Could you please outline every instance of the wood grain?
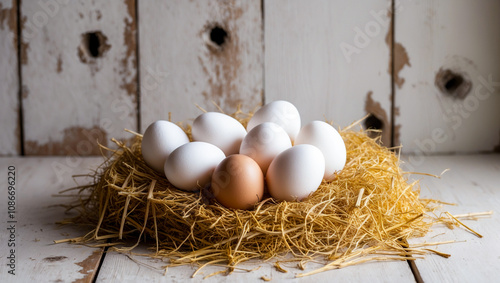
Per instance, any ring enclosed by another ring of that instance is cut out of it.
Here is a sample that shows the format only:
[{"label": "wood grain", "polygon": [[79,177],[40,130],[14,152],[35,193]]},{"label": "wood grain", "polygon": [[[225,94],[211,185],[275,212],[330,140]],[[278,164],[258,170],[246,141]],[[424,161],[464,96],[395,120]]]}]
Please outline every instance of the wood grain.
[{"label": "wood grain", "polygon": [[0,38],[3,38],[0,42],[0,50],[2,50],[2,56],[0,56],[0,130],[0,155],[17,155],[21,153],[19,109],[19,104],[18,93],[19,89],[17,51],[17,4],[15,0],[0,0]]},{"label": "wood grain", "polygon": [[105,2],[73,1],[50,1],[46,2],[22,1],[22,33],[23,37],[21,57],[22,63],[24,120],[25,138],[24,144],[26,155],[100,155],[96,141],[106,145],[111,137],[121,139],[131,137],[123,128],[137,130],[137,93],[135,0]]},{"label": "wood grain", "polygon": [[[492,216],[476,220],[461,220],[468,226],[484,236],[480,239],[460,226],[452,230],[441,226],[432,227],[432,232],[423,238],[411,240],[409,244],[436,242],[453,240],[458,242],[451,244],[427,247],[451,255],[451,257],[445,258],[435,255],[429,256],[422,260],[417,260],[416,265],[425,283],[426,282],[498,282],[498,266],[500,266],[500,236],[498,232],[500,228],[500,192],[499,188],[500,178],[500,154],[485,155],[433,156],[427,156],[424,162],[414,168],[419,172],[438,174],[447,168],[452,169],[439,179],[426,177],[421,182],[421,196],[456,204],[456,206],[444,206],[440,211],[448,211],[453,214],[463,214],[489,211],[493,211]],[[420,179],[422,176],[413,176],[412,178]]]},{"label": "wood grain", "polygon": [[[0,234],[0,253],[2,260],[0,267],[0,282],[72,282],[76,280],[80,282],[90,282],[97,271],[97,267],[102,255],[102,249],[64,243],[60,244],[54,244],[54,240],[64,239],[81,236],[88,232],[88,227],[82,227],[60,226],[55,223],[76,215],[65,213],[65,208],[60,204],[68,204],[69,198],[58,196],[58,192],[77,185],[71,175],[89,173],[92,168],[94,169],[102,162],[102,158],[77,158],[62,157],[58,158],[0,158],[0,165],[1,175],[7,176],[8,166],[15,166],[15,209],[14,218],[7,218],[8,205],[7,198],[8,194],[7,186],[1,186],[0,191],[2,198],[0,205],[0,210],[4,212],[4,218],[2,230]],[[15,249],[15,275],[8,274],[7,258],[11,253],[9,249]],[[9,225],[15,225],[14,246],[8,248],[7,241],[12,239],[8,230]],[[80,185],[90,181],[90,179],[83,180],[79,178]],[[6,220],[12,220],[17,222],[7,224]],[[8,177],[3,177],[6,183]]]},{"label": "wood grain", "polygon": [[381,121],[384,145],[391,145],[391,77],[390,62],[391,42],[386,42],[386,38],[392,34],[390,15],[391,0],[365,1],[329,1],[325,0],[305,1],[265,1],[265,94],[266,102],[281,99],[289,100],[297,106],[304,124],[312,120],[333,120],[334,125],[344,127],[370,113]]},{"label": "wood grain", "polygon": [[171,112],[173,121],[190,121],[202,113],[195,105],[199,105],[209,111],[217,111],[212,101],[226,112],[233,112],[238,104],[242,104],[244,111],[249,111],[261,103],[263,86],[263,52],[261,0],[245,1],[241,0],[217,1],[188,1],[176,0],[174,1],[143,1],[138,3],[140,44],[141,120],[141,128],[143,132],[148,125],[157,120],[166,120]]},{"label": "wood grain", "polygon": [[396,90],[396,106],[399,110],[394,123],[400,128],[400,138],[404,152],[420,154],[467,152],[484,152],[500,150],[500,88],[500,34],[496,31],[500,23],[500,2],[484,0],[480,1],[433,1],[400,1],[400,6],[397,10],[395,25],[396,57],[401,59],[397,73],[399,80]]}]

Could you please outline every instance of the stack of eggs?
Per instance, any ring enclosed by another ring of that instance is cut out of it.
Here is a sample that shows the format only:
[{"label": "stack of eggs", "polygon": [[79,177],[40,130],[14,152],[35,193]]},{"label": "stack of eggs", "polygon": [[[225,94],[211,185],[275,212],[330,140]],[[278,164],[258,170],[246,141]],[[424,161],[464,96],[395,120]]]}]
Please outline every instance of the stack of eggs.
[{"label": "stack of eggs", "polygon": [[321,121],[313,121],[301,128],[300,114],[294,105],[286,101],[274,101],[260,108],[249,121],[246,130],[239,121],[223,113],[209,112],[202,114],[195,119],[192,128],[192,143],[188,138],[184,131],[173,123],[166,121],[156,121],[148,127],[143,136],[142,145],[142,155],[148,166],[157,171],[163,173],[171,184],[180,189],[188,191],[196,191],[209,185],[212,193],[219,203],[229,208],[240,209],[249,209],[262,199],[266,186],[270,195],[277,200],[300,201],[316,190],[323,180],[332,180],[337,172],[343,169],[346,161],[346,147],[339,133],[330,125]]}]

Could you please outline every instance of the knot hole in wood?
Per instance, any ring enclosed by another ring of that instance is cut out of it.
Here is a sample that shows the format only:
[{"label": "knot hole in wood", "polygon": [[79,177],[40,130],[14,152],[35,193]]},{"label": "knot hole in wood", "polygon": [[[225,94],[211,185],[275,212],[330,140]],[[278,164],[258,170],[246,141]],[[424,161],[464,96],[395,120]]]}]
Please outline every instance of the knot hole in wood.
[{"label": "knot hole in wood", "polygon": [[82,62],[87,63],[98,58],[103,57],[107,50],[111,47],[107,41],[107,37],[100,31],[93,31],[82,34],[82,40],[80,45],[78,49],[78,54]]},{"label": "knot hole in wood", "polygon": [[214,24],[210,24],[206,29],[203,37],[204,37],[206,44],[210,47],[214,48],[218,50],[222,49],[229,39],[229,35],[228,31],[221,25],[216,23]]},{"label": "knot hole in wood", "polygon": [[465,74],[461,74],[458,72],[451,71],[450,69],[440,69],[436,75],[435,84],[442,93],[452,97],[460,99],[464,99],[470,91],[472,84]]},{"label": "knot hole in wood", "polygon": [[384,126],[384,124],[382,120],[377,117],[372,113],[371,112],[365,120],[364,123],[366,129],[379,130],[383,130]]}]

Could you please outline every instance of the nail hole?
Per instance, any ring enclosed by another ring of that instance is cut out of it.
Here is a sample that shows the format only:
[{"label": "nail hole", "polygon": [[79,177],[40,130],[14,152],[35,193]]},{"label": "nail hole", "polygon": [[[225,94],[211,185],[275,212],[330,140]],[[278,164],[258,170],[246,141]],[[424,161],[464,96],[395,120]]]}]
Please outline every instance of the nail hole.
[{"label": "nail hole", "polygon": [[382,130],[384,126],[382,120],[378,119],[375,115],[371,114],[365,119],[364,125],[365,123],[365,128],[368,129]]},{"label": "nail hole", "polygon": [[220,47],[221,46],[224,44],[228,36],[228,34],[222,27],[218,26],[214,26],[210,31],[210,40],[214,43]]},{"label": "nail hole", "polygon": [[442,93],[452,97],[457,98],[463,99],[469,92],[471,88],[471,81],[467,80],[465,75],[446,69],[444,70],[440,69],[436,76],[435,84]]}]

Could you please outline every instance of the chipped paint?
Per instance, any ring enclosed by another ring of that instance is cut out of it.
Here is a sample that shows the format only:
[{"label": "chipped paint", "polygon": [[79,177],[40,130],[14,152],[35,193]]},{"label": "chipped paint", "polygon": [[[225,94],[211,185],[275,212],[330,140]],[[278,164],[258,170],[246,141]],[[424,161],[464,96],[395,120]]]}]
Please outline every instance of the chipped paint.
[{"label": "chipped paint", "polygon": [[[244,11],[241,7],[236,6],[235,1],[220,2],[217,8],[219,14],[224,15],[224,18],[218,22],[207,22],[198,35],[205,41],[205,50],[204,54],[198,57],[200,63],[203,71],[207,78],[208,85],[209,89],[201,93],[209,104],[212,100],[217,104],[226,108],[231,107],[235,107],[242,102],[238,95],[238,76],[241,72],[242,63],[241,56],[244,55],[240,47],[240,43],[239,36],[237,32],[238,21],[241,17]],[[216,26],[224,29],[227,33],[224,43],[220,46],[210,41],[210,31]]]},{"label": "chipped paint", "polygon": [[98,143],[107,146],[108,140],[106,131],[97,126],[91,128],[75,127],[68,128],[63,131],[63,137],[62,141],[50,141],[44,144],[40,144],[36,141],[29,140],[25,141],[25,155],[65,155],[78,156],[101,155],[101,152]]},{"label": "chipped paint", "polygon": [[[125,47],[126,47],[124,55],[120,62],[120,68],[119,73],[122,77],[122,81],[120,86],[127,94],[133,98],[134,103],[137,103],[137,65],[136,50],[137,46],[136,37],[136,27],[135,4],[135,0],[123,0],[127,8],[127,15],[124,19],[125,27],[123,34],[123,38]],[[129,62],[131,62],[131,67],[129,63]]]},{"label": "chipped paint", "polygon": [[[28,42],[24,41],[24,37],[21,37],[20,46],[20,60],[22,65],[27,65],[28,63],[28,54],[27,56],[28,51],[30,48],[30,46]],[[20,25],[21,33],[25,28],[25,26],[27,21],[27,17],[25,16],[21,18]]]},{"label": "chipped paint", "polygon": [[[365,111],[367,114],[371,114],[377,118],[378,120],[382,121],[382,126],[381,141],[383,145],[387,146],[391,146],[391,142],[390,123],[388,116],[386,112],[382,107],[380,103],[372,99],[373,91],[369,91],[366,96],[365,105]],[[381,135],[374,132],[372,138]]]},{"label": "chipped paint", "polygon": [[93,279],[96,274],[97,269],[101,258],[103,254],[103,249],[99,249],[94,251],[91,255],[82,261],[75,264],[83,268],[78,272],[84,275],[84,277],[80,279],[73,281],[73,283],[77,283],[92,282]]},{"label": "chipped paint", "polygon": [[[388,72],[393,78],[394,83],[399,89],[404,85],[405,79],[400,77],[400,71],[406,66],[411,67],[410,59],[408,54],[404,46],[400,43],[394,41],[394,46],[392,46],[393,42],[393,19],[390,9],[388,12],[388,16],[390,19],[389,28],[385,40],[390,52],[390,58],[389,63]],[[391,69],[394,67],[394,70]]]},{"label": "chipped paint", "polygon": [[54,256],[50,257],[46,257],[42,260],[44,261],[49,262],[54,262],[61,261],[67,259],[67,257],[65,256]]},{"label": "chipped paint", "polygon": [[[12,0],[11,8],[3,8],[3,6],[1,2],[0,5],[0,29],[4,30],[7,27],[13,34],[17,34],[17,15],[16,6],[17,8],[16,0]],[[17,44],[13,45],[16,46]]]},{"label": "chipped paint", "polygon": [[60,54],[57,59],[57,64],[56,71],[57,73],[61,73],[63,69],[62,68],[62,58],[61,54]]}]

